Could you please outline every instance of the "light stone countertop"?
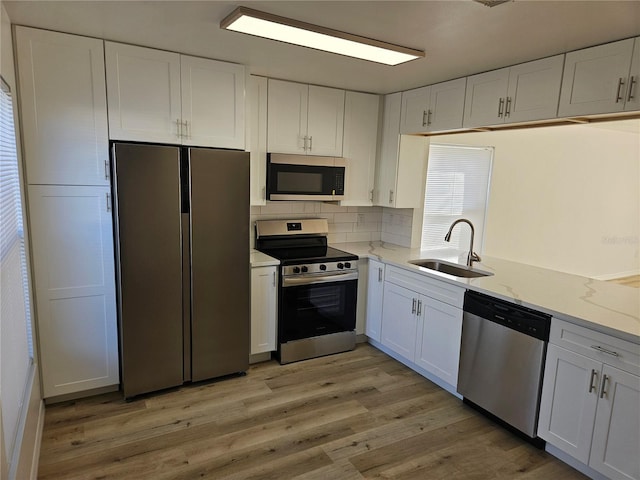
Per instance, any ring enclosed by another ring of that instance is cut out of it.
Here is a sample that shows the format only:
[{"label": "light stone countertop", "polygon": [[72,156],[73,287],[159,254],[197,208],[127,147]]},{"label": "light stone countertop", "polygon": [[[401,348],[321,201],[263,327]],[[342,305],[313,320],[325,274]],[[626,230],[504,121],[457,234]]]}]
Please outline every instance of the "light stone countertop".
[{"label": "light stone countertop", "polygon": [[636,343],[640,343],[640,289],[620,285],[492,257],[482,256],[483,262],[474,262],[473,268],[495,273],[491,276],[474,278],[460,278],[431,270],[408,263],[409,260],[432,258],[464,264],[466,255],[459,256],[448,253],[425,252],[382,242],[335,243],[337,248],[359,256],[381,261],[462,287],[509,301],[550,314],[558,318]]},{"label": "light stone countertop", "polygon": [[275,266],[280,264],[280,261],[276,259],[254,249],[251,249],[250,254],[250,264],[251,268],[256,267]]}]

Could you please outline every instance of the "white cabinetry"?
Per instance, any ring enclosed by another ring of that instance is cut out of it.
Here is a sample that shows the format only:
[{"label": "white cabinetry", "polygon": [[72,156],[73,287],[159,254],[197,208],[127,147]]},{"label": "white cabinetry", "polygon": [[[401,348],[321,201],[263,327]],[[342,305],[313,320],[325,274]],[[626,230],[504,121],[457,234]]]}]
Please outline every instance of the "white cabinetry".
[{"label": "white cabinetry", "polygon": [[467,128],[509,123],[555,118],[558,110],[558,100],[560,93],[564,54],[467,77],[467,83],[463,126]]},{"label": "white cabinetry", "polygon": [[404,134],[430,132],[459,129],[462,125],[465,97],[466,77],[408,91],[402,92],[402,108],[400,133]]},{"label": "white cabinetry", "polygon": [[119,382],[112,222],[109,187],[55,186],[30,185],[28,189],[33,263],[43,386],[45,398],[113,385]]},{"label": "white cabinetry", "polygon": [[400,135],[401,101],[402,93],[395,93],[385,96],[384,103],[381,149],[378,158],[376,173],[375,204],[381,206],[400,208],[417,208],[424,202],[424,187],[426,176],[429,140],[424,137]]},{"label": "white cabinetry", "polygon": [[21,97],[20,97],[24,153],[27,181],[30,184],[109,185],[107,116],[103,45],[101,40],[23,27],[16,27],[17,58]]},{"label": "white cabinetry", "polygon": [[[558,115],[562,117],[603,113],[620,112],[624,110],[636,110],[640,104],[638,98],[638,87],[639,75],[638,58],[640,54],[640,40],[633,38],[567,53],[566,57]],[[634,70],[629,71],[633,62]]]},{"label": "white cabinetry", "polygon": [[640,447],[640,346],[553,318],[544,376],[538,434],[552,445],[610,478],[640,479],[640,467],[637,454]]},{"label": "white cabinetry", "polygon": [[277,267],[273,266],[267,267],[253,267],[251,273],[251,343],[250,354],[255,354],[273,351],[276,347],[277,311]]},{"label": "white cabinetry", "polygon": [[112,139],[243,149],[245,140],[244,123],[244,66],[206,59],[186,56],[175,53],[105,41],[105,49],[109,118],[109,134]]},{"label": "white cabinetry", "polygon": [[345,91],[343,90],[269,79],[268,84],[268,152],[334,156],[342,156],[343,146],[343,134],[345,99]]},{"label": "white cabinetry", "polygon": [[422,276],[396,267],[386,266],[382,311],[381,344],[436,377],[455,389],[457,382],[462,322],[464,289]]},{"label": "white cabinetry", "polygon": [[267,78],[254,76],[250,76],[248,80],[247,91],[248,114],[247,133],[251,167],[250,176],[251,180],[250,185],[250,199],[251,205],[266,205],[266,165],[267,143]]},{"label": "white cabinetry", "polygon": [[347,164],[345,188],[346,197],[340,204],[346,206],[371,206],[373,202],[373,193],[375,177],[375,167],[377,148],[378,126],[380,97],[376,95],[347,91],[345,95],[343,154]]},{"label": "white cabinetry", "polygon": [[366,314],[366,328],[365,332],[368,337],[379,342],[381,341],[382,311],[384,288],[384,277],[385,263],[370,259],[368,266],[368,280]]}]

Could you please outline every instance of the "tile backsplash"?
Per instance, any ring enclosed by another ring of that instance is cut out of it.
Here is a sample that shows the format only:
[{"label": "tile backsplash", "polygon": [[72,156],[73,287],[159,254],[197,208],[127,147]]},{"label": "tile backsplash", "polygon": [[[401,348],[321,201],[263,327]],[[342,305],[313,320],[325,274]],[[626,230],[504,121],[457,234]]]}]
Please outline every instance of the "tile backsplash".
[{"label": "tile backsplash", "polygon": [[[327,218],[329,228],[328,241],[333,244],[338,243],[368,241],[381,241],[383,216],[383,207],[351,207],[341,206],[329,203],[292,201],[279,201],[277,202],[269,202],[264,206],[251,206],[251,249],[255,244],[255,235],[254,225],[256,220],[308,218]],[[388,234],[390,235],[397,234],[399,239],[402,233],[398,230]]]},{"label": "tile backsplash", "polygon": [[378,207],[348,207],[322,202],[279,201],[269,202],[264,206],[251,206],[251,248],[255,246],[254,222],[258,220],[308,218],[326,218],[329,226],[328,242],[334,244],[339,243],[369,241],[383,241],[406,247],[411,247],[413,215],[413,209],[397,209]]}]

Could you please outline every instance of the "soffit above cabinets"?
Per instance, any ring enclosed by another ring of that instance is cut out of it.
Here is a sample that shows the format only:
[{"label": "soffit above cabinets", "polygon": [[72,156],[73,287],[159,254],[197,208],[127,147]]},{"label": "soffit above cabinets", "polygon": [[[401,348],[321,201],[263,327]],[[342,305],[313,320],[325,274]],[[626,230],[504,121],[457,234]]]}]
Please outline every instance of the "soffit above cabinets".
[{"label": "soffit above cabinets", "polygon": [[426,51],[425,58],[394,67],[387,66],[221,30],[218,23],[239,4],[226,1],[28,1],[2,1],[13,23],[107,39],[247,65],[250,73],[300,82],[375,93],[389,93],[435,83],[632,36],[640,35],[640,2],[604,1],[547,1],[515,0],[491,9],[471,0],[451,1],[310,1],[253,1],[250,6],[259,10],[355,34]]}]

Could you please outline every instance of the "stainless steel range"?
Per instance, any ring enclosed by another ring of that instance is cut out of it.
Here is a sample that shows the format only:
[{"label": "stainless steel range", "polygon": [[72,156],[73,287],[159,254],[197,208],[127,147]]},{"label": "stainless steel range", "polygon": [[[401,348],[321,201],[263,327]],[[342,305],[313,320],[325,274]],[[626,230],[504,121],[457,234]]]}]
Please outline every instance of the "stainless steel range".
[{"label": "stainless steel range", "polygon": [[357,256],[328,246],[327,241],[328,225],[326,219],[298,219],[294,220],[269,220],[256,222],[256,249],[281,261],[278,292],[278,357],[281,364],[351,350],[355,347],[355,336],[357,285],[358,279]]}]

